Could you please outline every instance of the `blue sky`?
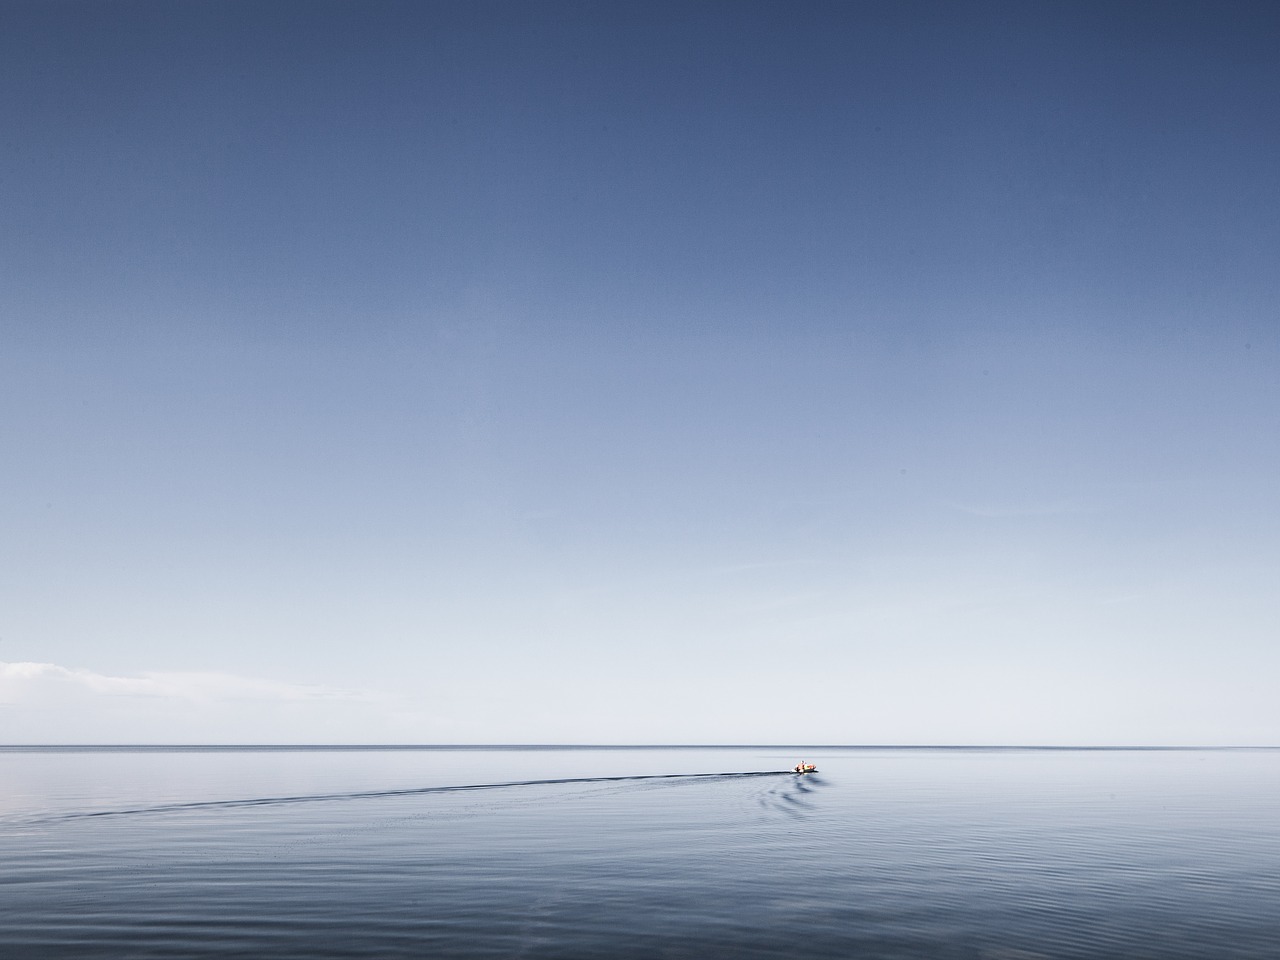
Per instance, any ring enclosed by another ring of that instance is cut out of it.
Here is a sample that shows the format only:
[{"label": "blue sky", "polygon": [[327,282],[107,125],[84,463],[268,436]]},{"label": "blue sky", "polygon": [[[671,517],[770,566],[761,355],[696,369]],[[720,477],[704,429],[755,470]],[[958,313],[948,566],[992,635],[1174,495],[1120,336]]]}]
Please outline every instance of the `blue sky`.
[{"label": "blue sky", "polygon": [[1280,524],[1274,496],[1280,470],[1280,96],[1280,16],[1270,4],[7,3],[0,12],[0,205],[0,742],[465,742],[1280,743],[1271,679],[1280,673]]}]

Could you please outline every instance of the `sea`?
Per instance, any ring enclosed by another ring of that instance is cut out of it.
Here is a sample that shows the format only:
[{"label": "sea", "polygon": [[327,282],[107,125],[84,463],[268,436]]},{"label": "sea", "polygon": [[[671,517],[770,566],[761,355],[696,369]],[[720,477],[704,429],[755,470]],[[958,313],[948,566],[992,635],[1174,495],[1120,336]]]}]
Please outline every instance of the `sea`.
[{"label": "sea", "polygon": [[[0,956],[8,960],[122,958],[890,958],[942,960],[1280,959],[1280,749],[1025,749],[1021,748],[424,746],[418,747],[0,747]],[[799,777],[788,770],[804,759],[818,772]]]}]

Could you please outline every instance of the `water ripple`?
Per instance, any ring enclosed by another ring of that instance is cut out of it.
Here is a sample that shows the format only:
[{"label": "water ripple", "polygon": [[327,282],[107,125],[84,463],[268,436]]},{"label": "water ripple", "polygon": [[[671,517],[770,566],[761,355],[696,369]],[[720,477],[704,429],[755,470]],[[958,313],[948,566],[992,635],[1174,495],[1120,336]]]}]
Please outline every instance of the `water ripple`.
[{"label": "water ripple", "polygon": [[808,796],[827,784],[815,774],[808,774],[804,776],[792,776],[789,780],[775,785],[761,792],[756,800],[762,808],[774,812],[779,812],[789,817],[798,818],[805,816],[812,804]]}]

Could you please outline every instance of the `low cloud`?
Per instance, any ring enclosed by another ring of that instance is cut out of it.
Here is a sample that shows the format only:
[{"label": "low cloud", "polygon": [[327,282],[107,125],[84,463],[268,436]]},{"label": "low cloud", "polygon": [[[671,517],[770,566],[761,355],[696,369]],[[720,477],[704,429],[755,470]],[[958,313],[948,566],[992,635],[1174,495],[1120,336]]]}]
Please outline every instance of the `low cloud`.
[{"label": "low cloud", "polygon": [[226,701],[255,701],[285,703],[328,701],[373,701],[381,698],[371,691],[292,683],[216,672],[147,672],[139,676],[116,676],[49,663],[0,661],[0,703],[20,703],[33,698],[44,699],[50,694],[91,695],[126,698],[159,698],[196,703],[212,703]]},{"label": "low cloud", "polygon": [[345,743],[435,742],[447,736],[448,720],[425,713],[422,703],[382,691],[299,683],[215,672],[148,672],[135,676],[120,676],[48,663],[0,661],[0,743],[22,744],[91,743]]}]

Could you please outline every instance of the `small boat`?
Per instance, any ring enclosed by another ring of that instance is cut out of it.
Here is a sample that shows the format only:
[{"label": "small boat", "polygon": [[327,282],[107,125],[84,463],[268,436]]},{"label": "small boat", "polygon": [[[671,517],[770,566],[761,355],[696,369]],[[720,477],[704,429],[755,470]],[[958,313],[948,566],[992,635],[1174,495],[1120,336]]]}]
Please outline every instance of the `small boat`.
[{"label": "small boat", "polygon": [[803,774],[816,773],[817,771],[816,764],[800,763],[795,766],[791,771],[797,774]]}]

